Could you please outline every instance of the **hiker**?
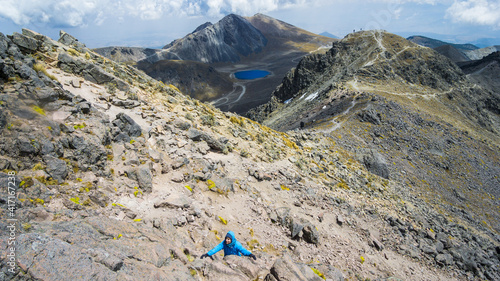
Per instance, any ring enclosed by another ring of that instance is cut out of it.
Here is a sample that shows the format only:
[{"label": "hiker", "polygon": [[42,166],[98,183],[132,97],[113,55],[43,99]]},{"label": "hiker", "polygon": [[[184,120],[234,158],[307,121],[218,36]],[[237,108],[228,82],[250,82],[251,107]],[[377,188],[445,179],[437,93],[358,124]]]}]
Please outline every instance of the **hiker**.
[{"label": "hiker", "polygon": [[256,256],[242,246],[241,243],[236,240],[235,236],[233,231],[229,231],[223,241],[207,253],[202,255],[200,258],[202,259],[206,257],[211,257],[218,252],[223,249],[224,251],[224,256],[231,255],[235,255],[242,256],[240,255],[248,256],[256,260]]}]

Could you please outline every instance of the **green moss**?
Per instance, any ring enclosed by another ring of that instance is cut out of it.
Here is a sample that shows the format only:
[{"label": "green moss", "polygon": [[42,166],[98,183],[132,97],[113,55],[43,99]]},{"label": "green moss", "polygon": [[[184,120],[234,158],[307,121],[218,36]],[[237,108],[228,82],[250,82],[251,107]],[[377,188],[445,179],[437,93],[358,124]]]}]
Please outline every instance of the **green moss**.
[{"label": "green moss", "polygon": [[206,183],[208,187],[210,190],[216,187],[216,184],[211,180],[207,180]]},{"label": "green moss", "polygon": [[46,185],[58,185],[58,181],[51,178],[46,179],[45,177],[41,176],[37,177],[34,178],[36,179],[41,183],[42,183]]},{"label": "green moss", "polygon": [[73,126],[75,130],[82,129],[86,127],[87,126],[86,123],[81,123],[83,124],[77,124]]},{"label": "green moss", "polygon": [[323,273],[322,273],[318,270],[314,268],[311,268],[315,274],[316,274],[323,279],[327,279],[326,278]]},{"label": "green moss", "polygon": [[260,244],[258,240],[254,239],[253,239],[249,241],[247,241],[247,245],[250,250],[254,250],[256,247],[260,247]]},{"label": "green moss", "polygon": [[75,197],[73,198],[68,199],[76,204],[80,205],[80,198],[78,197]]},{"label": "green moss", "polygon": [[218,217],[220,222],[224,224],[225,225],[227,225],[228,222],[226,222],[228,221],[223,218],[219,216]]},{"label": "green moss", "polygon": [[24,230],[24,231],[28,231],[31,230],[32,226],[30,223],[26,222],[27,223],[23,223],[22,226]]},{"label": "green moss", "polygon": [[35,105],[31,107],[33,108],[32,109],[36,112],[42,115],[46,116],[46,115],[45,111],[41,108]]},{"label": "green moss", "polygon": [[190,271],[190,273],[193,277],[197,275],[197,271],[195,269],[191,268]]}]

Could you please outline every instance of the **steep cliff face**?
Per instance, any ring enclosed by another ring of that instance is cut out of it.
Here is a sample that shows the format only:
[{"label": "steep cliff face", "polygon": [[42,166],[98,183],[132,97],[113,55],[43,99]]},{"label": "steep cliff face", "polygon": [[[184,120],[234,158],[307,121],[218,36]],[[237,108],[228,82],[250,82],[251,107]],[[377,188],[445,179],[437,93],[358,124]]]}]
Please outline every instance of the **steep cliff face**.
[{"label": "steep cliff face", "polygon": [[235,62],[248,55],[262,51],[268,40],[263,36],[261,32],[254,27],[245,19],[236,15],[232,14],[225,17],[214,25],[205,25],[197,31],[175,41],[164,47],[163,58],[173,59],[192,60],[208,63],[219,62]]}]

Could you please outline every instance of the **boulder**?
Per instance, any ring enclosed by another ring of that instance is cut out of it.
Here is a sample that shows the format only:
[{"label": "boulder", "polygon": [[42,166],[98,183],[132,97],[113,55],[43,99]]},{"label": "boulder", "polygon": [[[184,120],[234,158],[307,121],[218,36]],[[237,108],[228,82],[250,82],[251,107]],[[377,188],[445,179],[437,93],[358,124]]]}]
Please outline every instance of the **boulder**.
[{"label": "boulder", "polygon": [[161,208],[165,207],[175,209],[181,208],[186,209],[190,207],[192,203],[192,201],[189,197],[182,195],[172,195],[165,199],[161,199],[161,198],[155,200],[154,205],[155,208]]},{"label": "boulder", "polygon": [[205,277],[210,281],[246,281],[250,279],[244,274],[238,271],[233,269],[230,267],[219,261],[213,261],[206,266],[204,273]]},{"label": "boulder", "polygon": [[64,182],[64,181],[68,174],[67,165],[66,167],[66,162],[60,159],[56,158],[52,156],[45,156],[44,160],[46,164],[46,171],[52,178],[56,180],[60,183]]},{"label": "boulder", "polygon": [[67,33],[62,30],[60,30],[60,37],[58,41],[59,42],[63,44],[68,46],[73,47],[79,51],[83,51],[83,50],[86,46],[82,43],[78,41],[78,39]]},{"label": "boulder", "polygon": [[6,37],[3,33],[0,32],[0,57],[4,58],[7,57],[8,47],[10,39]]},{"label": "boulder", "polygon": [[313,244],[318,244],[319,242],[319,232],[315,226],[310,223],[306,223],[304,227],[302,231],[303,231],[303,239],[307,242]]},{"label": "boulder", "polygon": [[205,141],[211,149],[218,151],[224,151],[227,149],[226,145],[222,142],[216,139],[211,135],[205,132],[192,128],[190,128],[187,133],[188,138],[189,138],[194,141]]},{"label": "boulder", "polygon": [[14,32],[12,36],[12,42],[19,46],[23,51],[29,52],[33,52],[37,50],[38,48],[38,44],[37,40],[16,32]]},{"label": "boulder", "polygon": [[[137,137],[141,135],[142,134],[142,130],[140,126],[129,116],[124,113],[120,113],[116,115],[116,119],[112,122],[115,126],[119,128],[121,132],[130,137]],[[118,136],[115,136],[115,142],[117,137]]]},{"label": "boulder", "polygon": [[375,174],[386,179],[389,179],[389,170],[386,161],[382,155],[375,150],[370,150],[361,155],[362,161],[362,162],[367,169],[374,174]]},{"label": "boulder", "polygon": [[67,242],[57,239],[52,238],[46,234],[32,233],[18,235],[18,245],[16,249],[18,254],[18,262],[21,268],[24,266],[28,271],[27,273],[35,280],[60,280],[61,276],[67,279],[98,280],[116,280],[116,273],[107,269],[104,265],[94,262],[77,247]]},{"label": "boulder", "polygon": [[[317,275],[309,268],[310,272],[315,275],[312,275],[308,274],[309,272],[303,273],[299,267],[292,261],[291,257],[285,254],[283,257],[275,261],[270,271],[270,275],[271,275],[278,281],[311,281],[309,280],[318,281],[322,281],[323,279]],[[266,276],[266,280],[272,280],[267,278]]]},{"label": "boulder", "polygon": [[257,280],[261,276],[265,275],[266,270],[258,266],[253,262],[252,262],[250,258],[241,256],[234,255],[224,256],[224,260],[230,268],[237,271],[243,273],[250,280]]},{"label": "boulder", "polygon": [[152,174],[150,169],[147,165],[143,165],[139,167],[138,167],[136,171],[137,180],[140,188],[145,192],[148,193],[152,191]]}]

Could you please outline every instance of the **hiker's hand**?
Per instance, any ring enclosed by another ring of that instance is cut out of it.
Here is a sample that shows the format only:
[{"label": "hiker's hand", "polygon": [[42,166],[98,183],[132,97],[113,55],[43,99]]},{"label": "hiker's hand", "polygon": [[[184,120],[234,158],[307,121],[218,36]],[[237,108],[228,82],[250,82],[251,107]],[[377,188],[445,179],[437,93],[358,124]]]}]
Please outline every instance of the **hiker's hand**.
[{"label": "hiker's hand", "polygon": [[252,259],[256,260],[256,256],[254,254],[250,254],[249,257],[254,258]]},{"label": "hiker's hand", "polygon": [[203,256],[202,254],[200,258],[202,259],[210,256],[207,255],[209,254],[203,254]]}]

